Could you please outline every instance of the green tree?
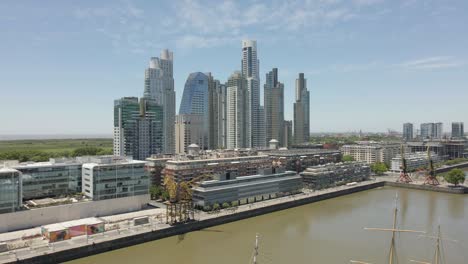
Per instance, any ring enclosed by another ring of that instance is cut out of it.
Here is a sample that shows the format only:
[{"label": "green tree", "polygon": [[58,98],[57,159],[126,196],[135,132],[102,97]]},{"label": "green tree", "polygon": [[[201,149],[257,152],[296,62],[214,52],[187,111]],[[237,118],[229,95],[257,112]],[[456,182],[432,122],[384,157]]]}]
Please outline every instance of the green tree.
[{"label": "green tree", "polygon": [[463,171],[461,169],[455,168],[448,172],[444,177],[444,178],[447,182],[456,185],[454,186],[458,186],[460,183],[464,183],[465,179],[465,175]]},{"label": "green tree", "polygon": [[218,203],[214,203],[213,206],[213,210],[219,210],[220,209],[220,205]]},{"label": "green tree", "polygon": [[153,184],[150,188],[150,191],[151,199],[154,199],[152,200],[159,198],[162,194],[163,192],[161,187],[154,185]]},{"label": "green tree", "polygon": [[165,191],[162,191],[161,197],[162,199],[167,200],[169,199],[169,194],[167,190],[163,190]]},{"label": "green tree", "polygon": [[370,165],[372,172],[373,172],[377,175],[382,175],[389,170],[386,164],[385,163],[377,162],[376,163]]},{"label": "green tree", "polygon": [[354,161],[354,158],[352,156],[348,155],[344,155],[342,158],[342,161],[345,162]]},{"label": "green tree", "polygon": [[232,207],[235,207],[239,205],[238,201],[232,201],[231,204]]},{"label": "green tree", "polygon": [[226,202],[225,201],[222,205],[222,208],[229,208],[230,206],[230,204]]}]

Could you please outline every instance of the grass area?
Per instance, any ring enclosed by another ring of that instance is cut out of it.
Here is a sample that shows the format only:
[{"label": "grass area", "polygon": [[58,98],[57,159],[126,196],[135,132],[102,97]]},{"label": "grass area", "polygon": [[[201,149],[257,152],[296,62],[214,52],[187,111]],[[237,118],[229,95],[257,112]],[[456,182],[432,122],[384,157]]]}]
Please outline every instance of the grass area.
[{"label": "grass area", "polygon": [[98,139],[57,139],[35,140],[20,140],[0,141],[0,160],[7,159],[16,159],[22,161],[44,161],[54,157],[65,157],[87,155],[99,155],[112,154],[112,139],[104,139],[100,138]]}]

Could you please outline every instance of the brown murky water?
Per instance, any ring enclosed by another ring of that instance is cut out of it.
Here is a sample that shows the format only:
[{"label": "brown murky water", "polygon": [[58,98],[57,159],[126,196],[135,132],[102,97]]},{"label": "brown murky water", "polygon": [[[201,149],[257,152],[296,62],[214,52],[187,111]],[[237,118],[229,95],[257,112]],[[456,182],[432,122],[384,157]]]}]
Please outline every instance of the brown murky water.
[{"label": "brown murky water", "polygon": [[[399,198],[398,206],[399,210],[398,222],[400,228],[419,230],[434,233],[439,222],[444,236],[457,240],[457,243],[449,241],[443,243],[445,263],[456,264],[468,263],[468,195],[460,195],[391,188],[382,188],[363,192],[257,217],[190,233],[182,236],[172,237],[101,254],[69,262],[76,264],[105,263],[169,263],[232,264],[251,263],[256,233],[260,236],[258,263],[347,263],[351,260],[359,260],[374,263],[387,263],[391,233],[379,231],[365,231],[363,227],[376,227],[391,228],[395,193]],[[397,249],[398,263],[413,263],[408,260],[432,261],[434,253],[434,241],[417,235],[405,233],[397,236]]]}]

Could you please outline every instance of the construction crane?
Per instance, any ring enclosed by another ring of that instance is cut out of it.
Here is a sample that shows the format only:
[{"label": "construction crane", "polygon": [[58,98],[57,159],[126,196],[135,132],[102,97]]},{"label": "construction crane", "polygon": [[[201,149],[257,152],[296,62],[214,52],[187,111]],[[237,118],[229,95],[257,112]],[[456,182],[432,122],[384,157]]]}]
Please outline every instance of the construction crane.
[{"label": "construction crane", "polygon": [[436,174],[432,158],[431,159],[430,146],[427,147],[428,163],[428,171],[427,171],[425,179],[424,184],[432,185],[435,186],[440,184],[436,177]]},{"label": "construction crane", "polygon": [[412,180],[408,173],[406,157],[405,156],[404,145],[401,145],[401,172],[399,177],[397,181],[398,182],[408,183],[412,182]]},{"label": "construction crane", "polygon": [[194,178],[188,181],[176,181],[172,175],[166,175],[164,178],[163,184],[168,192],[169,194],[169,201],[166,202],[166,223],[173,225],[173,224],[182,223],[192,220],[194,220],[194,213],[192,200],[192,196],[193,192],[192,188],[198,185],[202,181],[213,178],[213,175],[202,175]]}]

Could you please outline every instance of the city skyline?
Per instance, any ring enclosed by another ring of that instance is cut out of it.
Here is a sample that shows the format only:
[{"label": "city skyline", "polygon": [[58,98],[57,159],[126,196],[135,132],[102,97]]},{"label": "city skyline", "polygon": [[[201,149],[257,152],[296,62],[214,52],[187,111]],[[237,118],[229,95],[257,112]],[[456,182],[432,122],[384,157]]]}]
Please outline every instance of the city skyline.
[{"label": "city skyline", "polygon": [[[237,3],[226,1],[214,4],[212,9],[202,11],[203,2],[191,1],[177,3],[161,2],[156,5],[137,2],[119,2],[118,8],[107,3],[80,2],[71,4],[61,3],[28,4],[5,1],[1,3],[0,20],[5,27],[6,41],[0,44],[0,54],[4,59],[0,69],[5,75],[0,83],[3,100],[1,106],[0,122],[8,125],[0,127],[0,135],[13,134],[112,134],[112,114],[110,110],[114,99],[130,95],[139,97],[143,88],[143,73],[149,58],[157,56],[161,50],[167,48],[174,52],[174,79],[176,95],[176,108],[179,107],[185,80],[190,72],[212,72],[214,77],[224,83],[234,70],[240,70],[239,45],[243,39],[256,39],[258,45],[260,65],[260,88],[265,82],[262,77],[272,68],[278,68],[285,87],[285,120],[292,120],[294,89],[294,80],[299,72],[304,72],[310,94],[310,132],[385,131],[390,128],[400,132],[402,123],[443,122],[446,128],[454,121],[468,122],[466,115],[461,111],[467,92],[468,81],[465,76],[468,38],[464,33],[466,2],[455,2],[448,6],[430,1],[348,1],[312,1],[308,4],[304,3],[257,2]],[[181,11],[180,27],[175,27],[174,20],[154,21],[149,20],[158,9],[166,12],[164,19]],[[292,15],[281,21],[271,19],[281,8],[298,15],[294,20]],[[34,63],[26,78],[24,74],[26,60]],[[210,23],[213,17],[223,17],[218,26]],[[444,104],[440,111],[429,111],[437,104]],[[234,14],[224,18],[222,12]]]}]

